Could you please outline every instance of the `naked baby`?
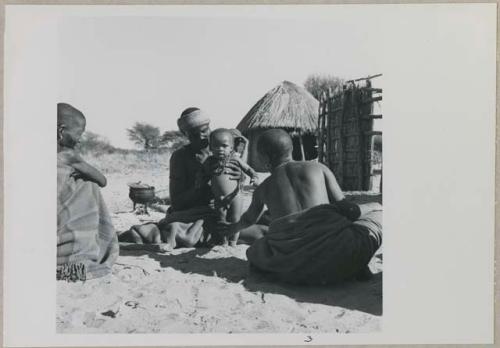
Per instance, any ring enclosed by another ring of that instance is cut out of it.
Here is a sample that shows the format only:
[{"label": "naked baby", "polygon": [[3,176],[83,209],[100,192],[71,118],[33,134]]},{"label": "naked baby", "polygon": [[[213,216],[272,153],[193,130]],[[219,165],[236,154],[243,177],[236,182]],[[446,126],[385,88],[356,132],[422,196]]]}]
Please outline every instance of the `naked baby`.
[{"label": "naked baby", "polygon": [[[258,185],[258,180],[257,173],[236,154],[234,133],[228,129],[220,128],[211,132],[210,137],[210,149],[212,154],[204,163],[204,175],[209,178],[212,192],[214,196],[216,210],[219,215],[219,221],[224,222],[238,222],[242,214],[243,204],[241,193],[241,181],[231,180],[229,175],[225,171],[227,163],[230,161],[237,162],[243,173],[249,175],[251,180],[250,183],[254,185]],[[228,238],[223,236],[223,244],[228,245],[235,246],[240,235],[237,233]]]}]

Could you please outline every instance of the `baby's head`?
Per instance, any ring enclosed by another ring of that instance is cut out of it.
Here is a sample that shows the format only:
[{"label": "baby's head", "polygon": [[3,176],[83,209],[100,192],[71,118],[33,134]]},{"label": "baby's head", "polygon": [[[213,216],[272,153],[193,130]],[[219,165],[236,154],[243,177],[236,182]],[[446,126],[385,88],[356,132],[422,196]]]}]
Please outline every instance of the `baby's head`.
[{"label": "baby's head", "polygon": [[60,147],[73,148],[77,145],[85,129],[86,121],[85,117],[82,112],[70,105],[65,103],[57,103],[57,130],[58,144]]},{"label": "baby's head", "polygon": [[293,144],[292,140],[289,134],[285,131],[281,129],[271,129],[264,132],[259,136],[257,146],[258,153],[262,156],[264,161],[271,165],[279,164],[281,161],[292,158]]},{"label": "baby's head", "polygon": [[234,150],[238,153],[243,154],[245,150],[246,145],[246,141],[242,138],[236,138],[234,141]]},{"label": "baby's head", "polygon": [[228,157],[232,153],[234,149],[234,138],[232,132],[228,129],[220,128],[215,130],[210,133],[210,149],[213,155],[219,159],[223,159]]}]

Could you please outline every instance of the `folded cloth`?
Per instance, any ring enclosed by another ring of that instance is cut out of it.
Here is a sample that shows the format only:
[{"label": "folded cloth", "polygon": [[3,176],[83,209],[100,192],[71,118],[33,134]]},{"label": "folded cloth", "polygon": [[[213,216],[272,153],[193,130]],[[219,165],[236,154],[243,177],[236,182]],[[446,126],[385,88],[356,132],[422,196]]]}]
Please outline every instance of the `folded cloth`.
[{"label": "folded cloth", "polygon": [[251,265],[257,269],[272,274],[282,281],[300,284],[333,284],[352,277],[366,266],[382,242],[381,211],[371,213],[361,218],[362,222],[352,222],[339,213],[338,206],[327,204],[314,207],[301,212],[283,217],[274,221],[270,225],[268,233],[247,249],[247,257]]},{"label": "folded cloth", "polygon": [[108,211],[98,186],[94,183],[71,177],[72,168],[68,166],[58,163],[57,178],[57,232],[58,240],[57,279],[72,281],[85,280],[100,277],[109,273],[119,253],[117,237]]}]

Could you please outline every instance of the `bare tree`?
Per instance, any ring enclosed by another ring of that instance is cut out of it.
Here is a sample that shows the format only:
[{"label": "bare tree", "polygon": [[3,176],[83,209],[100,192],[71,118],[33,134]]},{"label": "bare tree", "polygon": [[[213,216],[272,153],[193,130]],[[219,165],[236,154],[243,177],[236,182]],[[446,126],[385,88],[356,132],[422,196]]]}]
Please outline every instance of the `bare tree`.
[{"label": "bare tree", "polygon": [[320,99],[322,93],[325,92],[327,93],[330,88],[332,91],[339,87],[342,87],[344,80],[340,78],[330,75],[326,75],[312,74],[307,77],[304,83],[304,87],[318,100]]},{"label": "bare tree", "polygon": [[161,138],[160,137],[160,130],[159,128],[146,123],[136,122],[133,127],[127,130],[128,138],[136,144],[143,147],[145,151],[148,151],[159,146]]}]

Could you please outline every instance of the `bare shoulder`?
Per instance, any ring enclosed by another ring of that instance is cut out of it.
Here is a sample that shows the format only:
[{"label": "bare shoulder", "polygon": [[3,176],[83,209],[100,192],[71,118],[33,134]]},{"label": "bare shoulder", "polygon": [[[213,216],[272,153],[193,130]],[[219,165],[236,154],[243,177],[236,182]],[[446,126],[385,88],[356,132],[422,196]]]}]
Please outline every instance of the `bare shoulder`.
[{"label": "bare shoulder", "polygon": [[328,170],[328,168],[322,164],[318,162],[310,161],[296,161],[298,162],[294,162],[290,163],[288,167],[293,170],[299,170],[304,172],[311,173],[318,172],[316,173],[322,172],[326,170]]},{"label": "bare shoulder", "polygon": [[183,157],[185,151],[183,146],[181,148],[174,151],[171,155],[170,161],[173,162],[177,161],[181,158]]}]

